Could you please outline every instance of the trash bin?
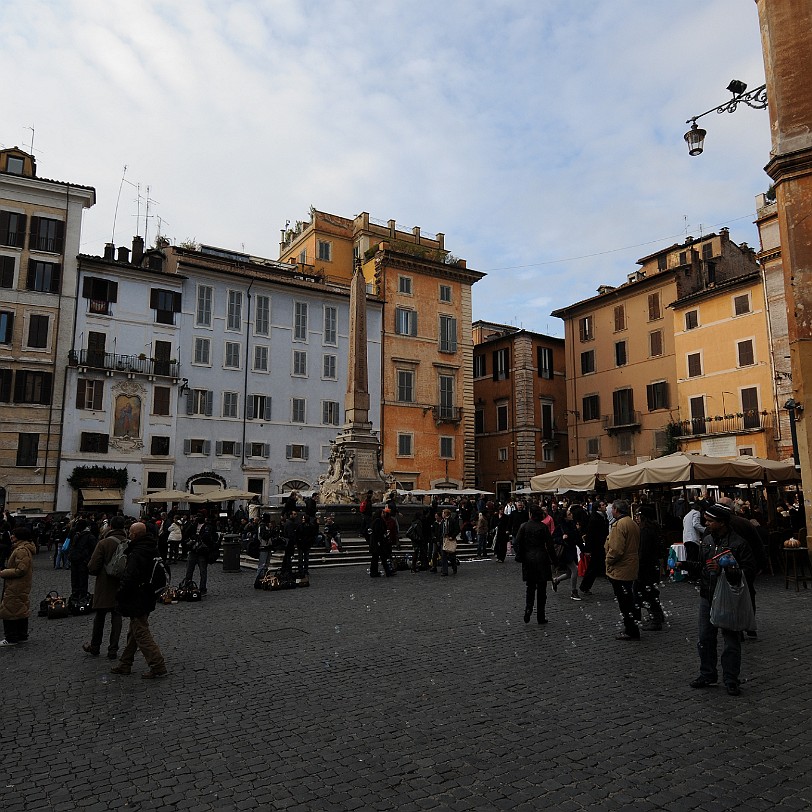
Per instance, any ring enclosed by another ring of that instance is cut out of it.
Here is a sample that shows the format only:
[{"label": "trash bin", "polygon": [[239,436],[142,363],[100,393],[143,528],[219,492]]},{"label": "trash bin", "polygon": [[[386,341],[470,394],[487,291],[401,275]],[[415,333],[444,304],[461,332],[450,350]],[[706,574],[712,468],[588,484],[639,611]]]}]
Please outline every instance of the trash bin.
[{"label": "trash bin", "polygon": [[240,572],[240,561],[241,543],[237,534],[228,534],[223,536],[223,541],[222,545],[223,553],[223,572]]}]

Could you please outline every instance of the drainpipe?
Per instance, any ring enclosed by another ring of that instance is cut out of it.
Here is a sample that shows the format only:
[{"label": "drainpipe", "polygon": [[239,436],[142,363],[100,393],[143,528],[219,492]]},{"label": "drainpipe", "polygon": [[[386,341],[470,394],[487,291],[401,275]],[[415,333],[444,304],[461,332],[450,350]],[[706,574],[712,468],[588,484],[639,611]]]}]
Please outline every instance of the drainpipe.
[{"label": "drainpipe", "polygon": [[243,415],[242,424],[241,467],[243,470],[245,466],[246,449],[247,413],[247,391],[248,377],[249,355],[250,329],[251,309],[251,289],[254,279],[251,279],[246,294],[247,301],[246,316],[246,327],[245,346],[244,369]]}]

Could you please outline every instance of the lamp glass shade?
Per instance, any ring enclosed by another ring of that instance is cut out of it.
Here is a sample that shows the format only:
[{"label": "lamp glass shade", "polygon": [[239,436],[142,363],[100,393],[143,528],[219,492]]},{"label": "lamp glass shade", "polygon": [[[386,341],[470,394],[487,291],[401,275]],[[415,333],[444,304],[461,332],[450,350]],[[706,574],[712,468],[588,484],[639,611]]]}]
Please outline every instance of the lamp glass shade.
[{"label": "lamp glass shade", "polygon": [[703,152],[704,144],[704,140],[707,133],[694,122],[689,131],[683,136],[689,147],[689,156],[698,156]]}]

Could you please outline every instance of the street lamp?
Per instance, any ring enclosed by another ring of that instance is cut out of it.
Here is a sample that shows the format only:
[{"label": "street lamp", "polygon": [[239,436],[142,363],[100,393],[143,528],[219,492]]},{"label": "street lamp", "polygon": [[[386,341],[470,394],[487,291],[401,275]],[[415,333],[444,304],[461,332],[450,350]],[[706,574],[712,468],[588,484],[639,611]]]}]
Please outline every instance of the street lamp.
[{"label": "street lamp", "polygon": [[702,154],[704,147],[704,141],[707,131],[699,127],[696,122],[700,118],[713,112],[720,114],[725,112],[732,113],[736,111],[738,105],[742,103],[754,109],[765,109],[767,105],[766,84],[747,92],[747,83],[733,79],[726,89],[733,94],[733,98],[726,102],[694,117],[689,118],[686,123],[691,124],[690,130],[684,134],[684,139],[688,145],[690,157]]}]

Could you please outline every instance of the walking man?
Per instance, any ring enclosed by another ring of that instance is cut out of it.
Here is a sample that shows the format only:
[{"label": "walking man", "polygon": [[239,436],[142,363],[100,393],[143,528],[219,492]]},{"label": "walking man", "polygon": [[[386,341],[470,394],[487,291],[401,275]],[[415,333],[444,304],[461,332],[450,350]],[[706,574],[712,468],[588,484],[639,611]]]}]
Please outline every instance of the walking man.
[{"label": "walking man", "polygon": [[616,640],[639,640],[640,632],[637,622],[640,618],[640,609],[636,602],[634,592],[634,583],[638,576],[639,560],[639,528],[630,515],[629,501],[617,500],[612,504],[613,520],[606,544],[606,573],[612,585],[623,620],[624,630],[616,636]]},{"label": "walking man", "polygon": [[96,546],[88,566],[89,574],[96,576],[93,595],[93,608],[95,613],[90,643],[83,644],[82,649],[93,656],[99,655],[103,638],[106,615],[110,614],[110,631],[107,657],[111,660],[116,660],[122,626],[122,617],[116,608],[116,600],[120,579],[107,574],[105,565],[109,564],[120,544],[127,543],[124,517],[115,515],[110,521],[110,528]]}]

